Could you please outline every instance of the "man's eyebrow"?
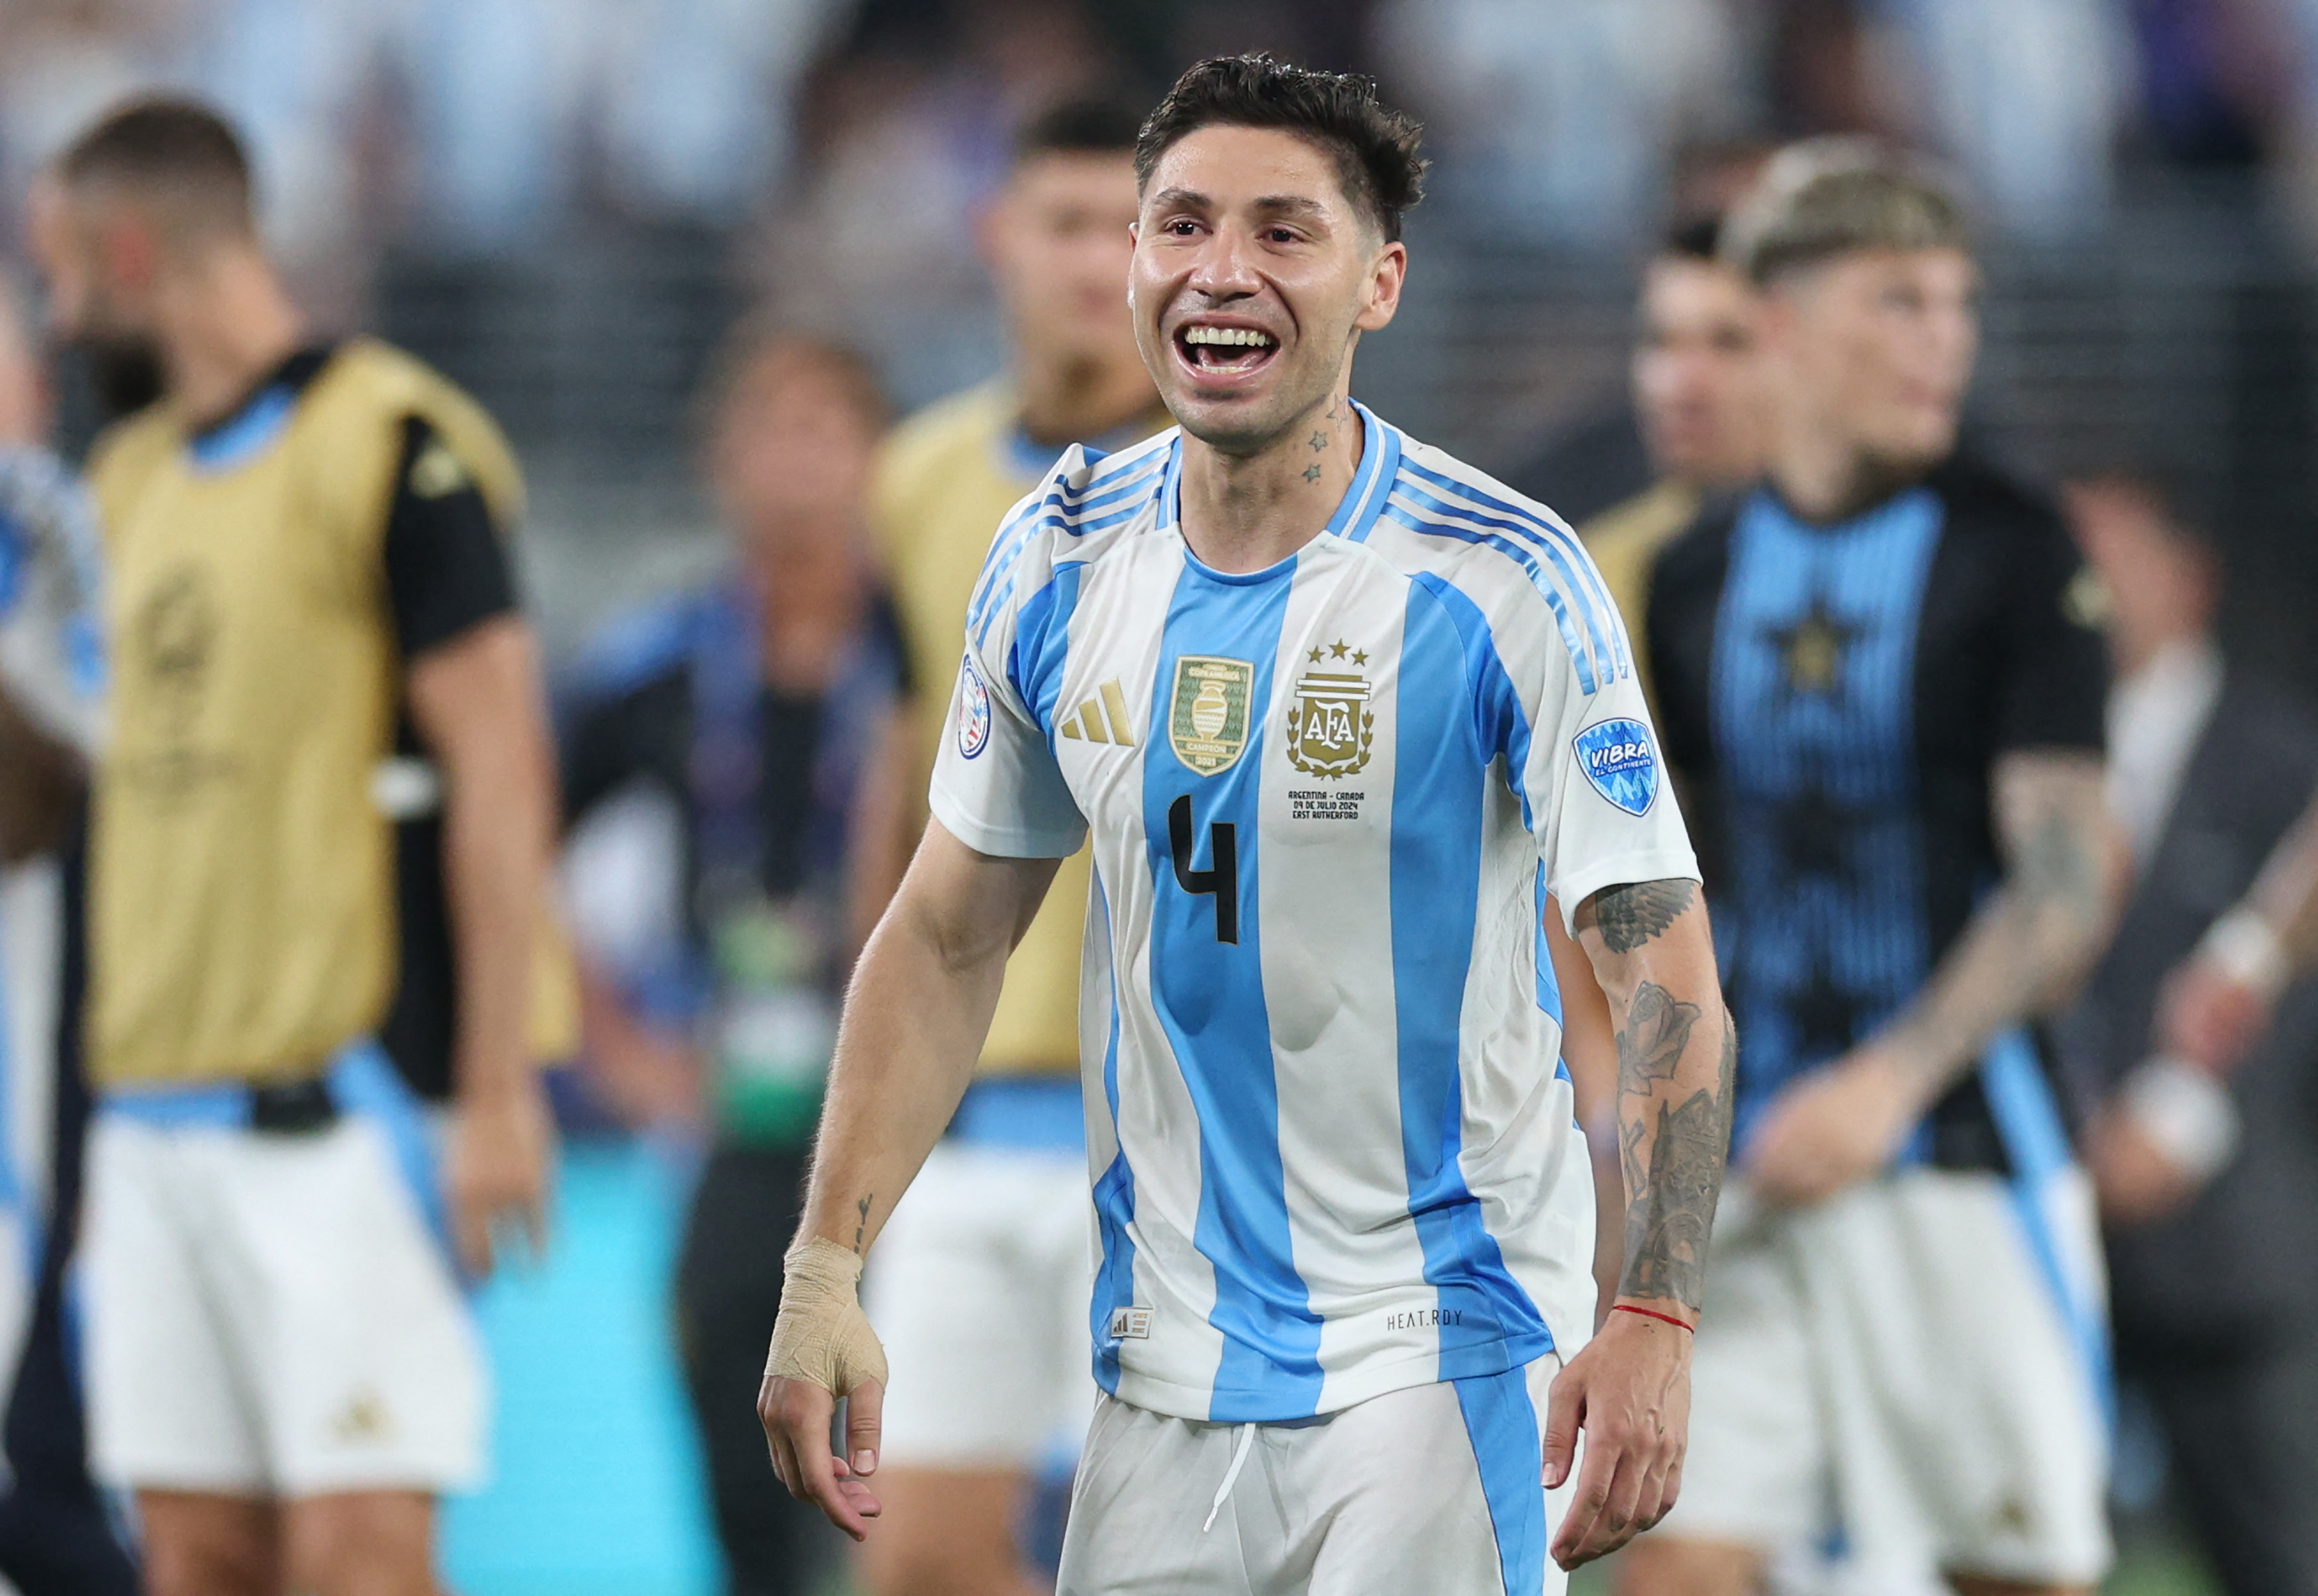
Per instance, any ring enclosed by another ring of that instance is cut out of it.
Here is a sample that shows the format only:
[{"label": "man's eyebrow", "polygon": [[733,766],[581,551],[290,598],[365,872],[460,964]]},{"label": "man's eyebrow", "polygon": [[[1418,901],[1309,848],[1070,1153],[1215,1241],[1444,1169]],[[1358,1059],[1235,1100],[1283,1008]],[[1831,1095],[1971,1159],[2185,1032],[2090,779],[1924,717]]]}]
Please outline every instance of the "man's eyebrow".
[{"label": "man's eyebrow", "polygon": [[1161,191],[1153,197],[1152,203],[1160,208],[1205,210],[1212,209],[1212,202],[1208,195],[1181,188],[1169,188]]},{"label": "man's eyebrow", "polygon": [[1322,202],[1302,195],[1281,194],[1262,196],[1254,202],[1253,207],[1258,213],[1269,216],[1288,216],[1325,219],[1330,209]]}]

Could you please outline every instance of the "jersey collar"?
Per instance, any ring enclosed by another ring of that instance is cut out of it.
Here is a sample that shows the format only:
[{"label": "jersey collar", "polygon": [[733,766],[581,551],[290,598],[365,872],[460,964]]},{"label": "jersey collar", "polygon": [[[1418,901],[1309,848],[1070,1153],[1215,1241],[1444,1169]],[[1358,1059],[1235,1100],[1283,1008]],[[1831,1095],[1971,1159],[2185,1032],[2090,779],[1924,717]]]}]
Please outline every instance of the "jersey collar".
[{"label": "jersey collar", "polygon": [[[1322,533],[1354,542],[1365,542],[1382,512],[1398,471],[1402,450],[1399,433],[1359,401],[1352,400],[1352,408],[1364,427],[1361,462]],[[1172,443],[1161,489],[1163,530],[1181,531],[1180,480],[1182,444],[1180,431]]]}]

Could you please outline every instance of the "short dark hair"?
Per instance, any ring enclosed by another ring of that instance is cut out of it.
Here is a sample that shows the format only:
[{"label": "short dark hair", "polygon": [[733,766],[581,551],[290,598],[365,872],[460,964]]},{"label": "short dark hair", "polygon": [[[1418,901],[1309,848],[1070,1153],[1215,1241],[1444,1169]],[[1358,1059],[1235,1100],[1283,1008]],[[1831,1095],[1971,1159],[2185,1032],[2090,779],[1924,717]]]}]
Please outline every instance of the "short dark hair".
[{"label": "short dark hair", "polygon": [[121,185],[166,203],[188,219],[243,232],[254,230],[251,164],[240,138],[222,115],[201,102],[169,95],[136,99],[110,112],[64,151],[55,164],[58,177],[67,187]]},{"label": "short dark hair", "polygon": [[1403,213],[1421,202],[1428,163],[1418,152],[1424,129],[1414,117],[1381,103],[1372,77],[1300,68],[1259,53],[1206,59],[1184,72],[1144,123],[1135,148],[1138,186],[1146,185],[1159,159],[1176,141],[1202,128],[1215,125],[1277,129],[1304,138],[1331,156],[1346,195],[1374,221],[1388,242],[1401,238]]},{"label": "short dark hair", "polygon": [[781,381],[810,377],[828,382],[868,433],[880,435],[891,422],[892,411],[875,368],[860,352],[849,344],[790,327],[776,320],[751,316],[731,327],[715,351],[694,402],[696,421],[703,432],[713,435],[725,410],[752,379],[769,369]]},{"label": "short dark hair", "polygon": [[1719,264],[1723,221],[1720,213],[1709,211],[1690,214],[1676,220],[1663,235],[1658,253],[1661,258],[1685,259],[1710,265]]},{"label": "short dark hair", "polygon": [[1011,157],[1018,166],[1045,155],[1117,155],[1135,152],[1145,115],[1144,102],[1115,90],[1072,95],[1054,102],[1030,115],[1016,129]]}]

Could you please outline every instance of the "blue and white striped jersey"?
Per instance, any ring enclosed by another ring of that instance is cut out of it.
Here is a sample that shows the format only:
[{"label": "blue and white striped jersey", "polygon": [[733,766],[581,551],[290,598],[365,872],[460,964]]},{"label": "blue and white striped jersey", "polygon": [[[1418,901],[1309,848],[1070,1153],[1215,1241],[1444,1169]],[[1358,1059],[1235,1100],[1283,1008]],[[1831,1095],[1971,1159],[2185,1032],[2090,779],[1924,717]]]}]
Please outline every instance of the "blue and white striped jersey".
[{"label": "blue and white striped jersey", "polygon": [[1614,608],[1574,536],[1550,513],[1362,411],[1362,461],[1326,532],[1287,561],[1250,576],[1217,573],[1191,555],[1178,526],[1178,435],[1105,457],[1074,450],[1002,528],[968,614],[966,652],[932,792],[932,811],[961,841],[998,856],[1066,856],[1091,827],[1096,866],[1082,997],[1083,1073],[1101,1257],[1092,1314],[1098,1381],[1123,1400],[1171,1416],[1270,1422],[1318,1414],[1412,1385],[1504,1372],[1590,1333],[1594,1224],[1588,1163],[1558,1057],[1560,1012],[1540,925],[1549,891],[1568,909],[1605,885],[1697,874]]}]

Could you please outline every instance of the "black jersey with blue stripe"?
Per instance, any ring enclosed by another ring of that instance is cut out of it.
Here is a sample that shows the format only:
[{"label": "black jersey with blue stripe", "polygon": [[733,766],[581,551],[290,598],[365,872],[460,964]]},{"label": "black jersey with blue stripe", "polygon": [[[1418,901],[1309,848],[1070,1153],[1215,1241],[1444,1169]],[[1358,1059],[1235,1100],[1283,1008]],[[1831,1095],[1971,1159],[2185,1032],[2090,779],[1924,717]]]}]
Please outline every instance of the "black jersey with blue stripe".
[{"label": "black jersey with blue stripe", "polygon": [[[1769,487],[1709,514],[1657,560],[1647,628],[1667,759],[1682,782],[1713,906],[1719,951],[1741,1042],[1737,1133],[1741,1149],[1778,1088],[1873,1036],[1918,991],[2001,872],[1990,805],[1991,770],[2005,753],[2032,749],[2101,751],[2107,664],[2098,634],[2088,625],[2081,561],[2053,505],[1990,469],[1960,458],[1862,512],[1830,525],[1805,522]],[[2019,1030],[1996,1039],[1984,1069],[1969,1074],[1932,1110],[1905,1157],[1949,1168],[2009,1170],[2020,1159],[2007,1103],[2050,1104],[2036,1039]]]}]

